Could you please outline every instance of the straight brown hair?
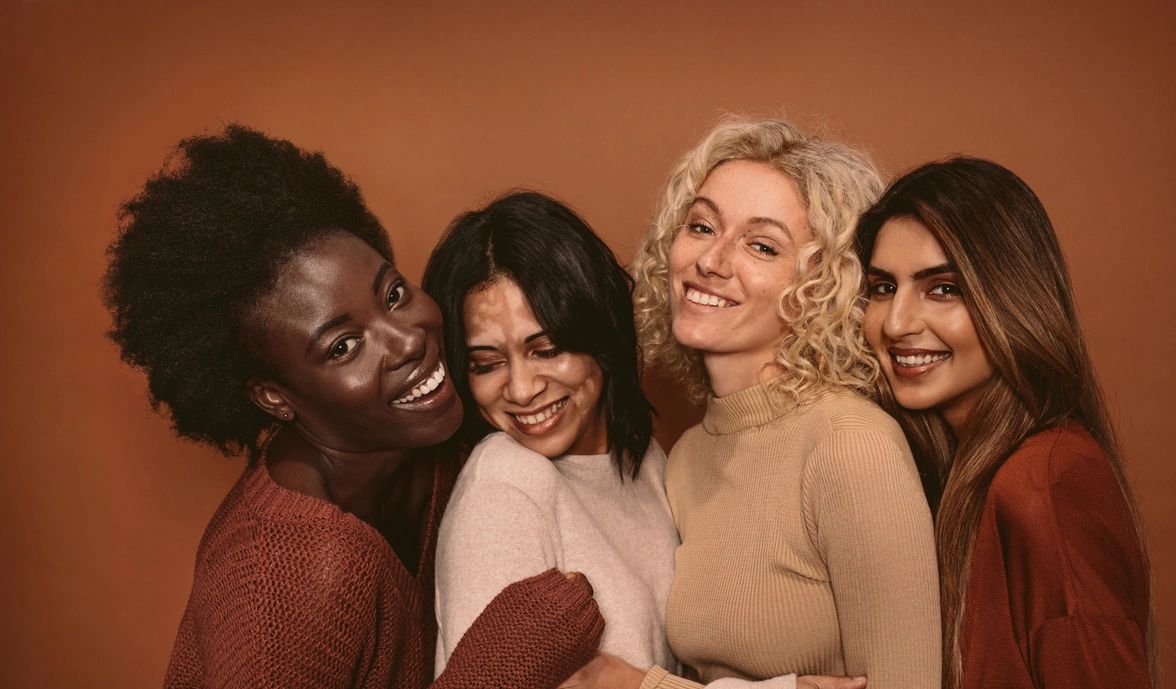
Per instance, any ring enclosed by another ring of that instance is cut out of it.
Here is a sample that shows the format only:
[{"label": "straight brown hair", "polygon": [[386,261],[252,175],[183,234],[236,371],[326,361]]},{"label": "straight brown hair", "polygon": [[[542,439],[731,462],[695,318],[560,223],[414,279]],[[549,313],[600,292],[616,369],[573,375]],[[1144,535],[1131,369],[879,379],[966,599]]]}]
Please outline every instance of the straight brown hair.
[{"label": "straight brown hair", "polygon": [[[1133,518],[1142,559],[1147,567],[1147,554],[1138,509],[1123,470],[1119,448],[1079,325],[1067,266],[1050,221],[1039,199],[1018,176],[996,163],[964,156],[923,165],[899,178],[862,217],[857,232],[857,250],[863,265],[868,265],[878,233],[888,220],[898,217],[915,219],[929,230],[957,270],[964,299],[981,342],[995,372],[985,384],[958,437],[936,410],[906,410],[897,404],[886,380],[880,381],[879,395],[882,406],[899,420],[913,448],[936,519],[936,538],[940,567],[945,689],[959,687],[962,663],[959,640],[972,550],[985,497],[997,470],[1028,436],[1072,419],[1084,426],[1105,452]],[[1148,616],[1148,650],[1152,685],[1156,685],[1153,613]]]}]

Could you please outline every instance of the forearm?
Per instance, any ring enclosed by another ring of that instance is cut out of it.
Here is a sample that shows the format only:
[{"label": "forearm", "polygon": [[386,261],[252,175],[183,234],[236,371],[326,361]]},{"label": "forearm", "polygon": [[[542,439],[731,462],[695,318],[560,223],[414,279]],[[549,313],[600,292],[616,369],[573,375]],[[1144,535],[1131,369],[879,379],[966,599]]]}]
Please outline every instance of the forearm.
[{"label": "forearm", "polygon": [[595,652],[605,624],[594,600],[581,588],[553,569],[509,586],[491,601],[458,642],[444,670],[431,687],[438,689],[551,689],[589,661]]}]

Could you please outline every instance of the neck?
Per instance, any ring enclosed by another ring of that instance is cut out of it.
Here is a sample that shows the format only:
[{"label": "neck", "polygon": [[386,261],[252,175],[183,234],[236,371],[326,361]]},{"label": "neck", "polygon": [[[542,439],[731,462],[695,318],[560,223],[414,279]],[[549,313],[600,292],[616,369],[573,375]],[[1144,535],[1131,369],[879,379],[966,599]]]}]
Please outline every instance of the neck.
[{"label": "neck", "polygon": [[785,373],[784,369],[772,361],[749,361],[745,358],[734,355],[714,353],[703,353],[703,364],[706,369],[711,393],[718,398],[748,389]]},{"label": "neck", "polygon": [[390,494],[403,492],[412,481],[415,467],[408,450],[400,449],[361,453],[349,452],[319,445],[292,429],[284,429],[275,436],[267,449],[267,465],[275,481],[287,488],[330,501],[343,510],[379,527],[380,515]]}]

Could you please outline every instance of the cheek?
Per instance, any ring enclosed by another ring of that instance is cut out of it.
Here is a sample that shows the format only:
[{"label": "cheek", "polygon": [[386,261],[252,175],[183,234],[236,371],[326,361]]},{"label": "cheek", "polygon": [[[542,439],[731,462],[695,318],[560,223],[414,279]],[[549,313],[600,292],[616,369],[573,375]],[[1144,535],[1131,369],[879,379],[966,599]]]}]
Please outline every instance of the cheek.
[{"label": "cheek", "polygon": [[886,309],[882,304],[872,301],[867,304],[865,309],[862,326],[865,337],[870,347],[877,353],[881,352],[882,326],[886,316]]},{"label": "cheek", "polygon": [[501,383],[497,380],[499,377],[497,371],[486,374],[469,374],[469,389],[474,402],[484,417],[488,416],[494,405],[500,399]]},{"label": "cheek", "polygon": [[561,366],[560,378],[564,381],[566,386],[580,394],[585,405],[591,407],[596,406],[600,398],[602,387],[602,372],[599,366],[591,355],[576,353],[567,357],[568,361]]}]

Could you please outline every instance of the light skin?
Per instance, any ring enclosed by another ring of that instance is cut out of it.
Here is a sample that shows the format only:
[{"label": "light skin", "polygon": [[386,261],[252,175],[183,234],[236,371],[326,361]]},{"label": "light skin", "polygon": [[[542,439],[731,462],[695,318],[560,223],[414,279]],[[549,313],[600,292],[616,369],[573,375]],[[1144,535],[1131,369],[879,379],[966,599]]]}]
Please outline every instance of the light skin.
[{"label": "light skin", "polygon": [[914,218],[898,217],[887,221],[878,233],[867,271],[869,299],[863,326],[868,342],[877,355],[899,405],[912,410],[937,409],[957,435],[967,419],[983,386],[993,376],[993,368],[980,341],[960,287],[959,277],[939,243],[925,226]]},{"label": "light skin", "polygon": [[[784,372],[775,363],[775,354],[786,324],[777,311],[781,292],[796,280],[798,249],[813,239],[805,206],[795,181],[765,163],[737,159],[719,165],[705,179],[671,247],[668,264],[673,334],[679,343],[700,351],[714,395],[725,396],[753,386]],[[638,689],[647,673],[614,656],[602,653],[560,686],[564,689]],[[798,676],[797,689],[863,689],[867,684],[865,677]]]},{"label": "light skin", "polygon": [[409,461],[412,449],[436,445],[453,435],[463,416],[459,400],[447,377],[437,382],[438,370],[443,370],[440,312],[432,299],[406,280],[380,254],[352,234],[330,233],[302,248],[282,267],[270,292],[260,298],[246,324],[247,333],[261,341],[262,356],[276,375],[251,381],[248,392],[258,407],[284,423],[267,448],[267,467],[276,482],[290,489],[329,501],[380,530],[409,569],[415,569],[433,475],[428,463]]},{"label": "light skin", "polygon": [[723,396],[747,389],[783,372],[775,363],[775,354],[786,324],[778,312],[780,295],[797,277],[797,251],[813,239],[805,205],[795,180],[767,164],[744,159],[719,164],[705,179],[671,247],[668,264],[674,337],[683,345],[700,351],[714,395]]},{"label": "light skin", "polygon": [[516,283],[508,277],[500,277],[475,289],[464,298],[463,314],[467,340],[470,391],[481,414],[491,425],[505,432],[523,446],[549,458],[570,454],[601,454],[607,452],[607,433],[600,402],[603,383],[602,371],[592,355],[560,349],[536,320],[528,302]]}]

